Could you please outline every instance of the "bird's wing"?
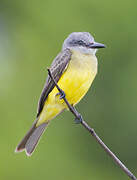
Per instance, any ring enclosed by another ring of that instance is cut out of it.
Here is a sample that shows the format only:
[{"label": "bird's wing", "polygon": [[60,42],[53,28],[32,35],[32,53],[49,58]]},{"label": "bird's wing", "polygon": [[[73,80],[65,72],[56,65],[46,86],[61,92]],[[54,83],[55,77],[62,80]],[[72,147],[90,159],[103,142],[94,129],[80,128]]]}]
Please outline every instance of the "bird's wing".
[{"label": "bird's wing", "polygon": [[[53,61],[51,65],[50,70],[52,74],[52,75],[57,83],[60,78],[62,74],[65,70],[66,69],[69,62],[71,58],[72,53],[71,52],[69,49],[64,49],[66,50],[61,51]],[[39,116],[43,108],[45,102],[50,92],[51,92],[55,85],[54,84],[49,75],[48,74],[48,78],[47,76],[46,82],[41,94],[38,105],[37,117]]]}]

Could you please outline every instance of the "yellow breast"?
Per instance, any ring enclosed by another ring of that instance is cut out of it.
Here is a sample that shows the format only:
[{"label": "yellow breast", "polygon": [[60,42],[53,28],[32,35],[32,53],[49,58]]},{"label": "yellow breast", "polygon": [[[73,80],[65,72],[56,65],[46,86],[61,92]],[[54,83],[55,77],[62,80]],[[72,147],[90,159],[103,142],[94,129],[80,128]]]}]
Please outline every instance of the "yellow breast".
[{"label": "yellow breast", "polygon": [[[97,60],[95,56],[86,54],[83,54],[77,51],[72,51],[72,56],[69,64],[65,71],[58,82],[59,87],[65,92],[66,96],[67,99],[70,104],[75,105],[79,102],[86,93],[91,85],[96,75],[97,71]],[[67,108],[66,103],[65,105],[64,100],[60,100],[58,94],[57,96],[58,91],[56,87],[55,87],[48,96],[39,119],[38,124],[40,124],[48,120],[52,119],[58,114],[65,108]]]},{"label": "yellow breast", "polygon": [[93,81],[97,72],[97,60],[95,56],[91,55],[83,54],[77,51],[73,51],[72,55],[73,54],[67,69],[62,76],[58,83],[59,86],[63,89],[66,94],[66,98],[68,99],[69,103],[74,105],[78,103],[84,95],[85,95]]},{"label": "yellow breast", "polygon": [[[78,103],[84,95],[85,95],[93,81],[97,72],[97,60],[95,56],[87,54],[83,54],[78,51],[72,51],[72,56],[69,64],[66,70],[61,77],[58,83],[59,87],[65,92],[67,100],[69,101],[69,103],[74,105]],[[50,92],[48,100],[51,99],[55,104],[61,104],[65,105],[63,100],[60,101],[58,96],[57,98],[56,94],[58,93],[58,91],[55,87],[51,93]],[[55,102],[56,99],[56,103]]]}]

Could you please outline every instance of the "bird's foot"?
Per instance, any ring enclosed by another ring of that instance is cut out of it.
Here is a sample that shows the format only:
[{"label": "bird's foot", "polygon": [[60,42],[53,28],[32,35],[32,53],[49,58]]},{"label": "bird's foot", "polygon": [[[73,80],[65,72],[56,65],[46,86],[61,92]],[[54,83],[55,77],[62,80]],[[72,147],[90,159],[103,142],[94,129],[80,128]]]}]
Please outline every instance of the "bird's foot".
[{"label": "bird's foot", "polygon": [[82,115],[80,113],[76,119],[75,117],[75,123],[78,124],[82,123],[83,119]]},{"label": "bird's foot", "polygon": [[65,97],[66,95],[64,91],[62,89],[61,92],[60,92],[55,95],[60,95],[60,99],[66,98]]}]

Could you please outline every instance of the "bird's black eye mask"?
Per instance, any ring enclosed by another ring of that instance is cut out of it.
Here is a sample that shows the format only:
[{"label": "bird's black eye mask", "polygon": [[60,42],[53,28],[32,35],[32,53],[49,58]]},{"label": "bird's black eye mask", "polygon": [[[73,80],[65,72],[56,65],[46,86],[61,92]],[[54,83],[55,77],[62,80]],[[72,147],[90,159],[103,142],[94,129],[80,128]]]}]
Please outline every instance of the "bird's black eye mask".
[{"label": "bird's black eye mask", "polygon": [[72,40],[70,43],[70,45],[75,46],[80,46],[87,47],[86,43],[84,41],[80,40]]}]

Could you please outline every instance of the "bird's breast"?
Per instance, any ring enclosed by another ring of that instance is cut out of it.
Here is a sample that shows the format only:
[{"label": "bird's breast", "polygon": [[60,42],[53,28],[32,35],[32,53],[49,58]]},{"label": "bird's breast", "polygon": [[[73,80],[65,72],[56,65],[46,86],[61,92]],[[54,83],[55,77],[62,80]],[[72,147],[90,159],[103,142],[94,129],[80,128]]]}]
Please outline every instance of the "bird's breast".
[{"label": "bird's breast", "polygon": [[[95,56],[87,55],[82,54],[77,52],[72,52],[72,56],[70,61],[66,69],[62,75],[58,82],[59,87],[65,92],[66,96],[67,99],[70,104],[75,105],[79,102],[86,93],[91,85],[96,75],[97,71],[97,60]],[[55,117],[58,114],[64,109],[67,108],[67,107],[63,99],[61,101],[58,94],[58,90],[55,86],[48,96],[47,100],[46,101],[42,112],[40,116],[39,123],[40,124]]]},{"label": "bird's breast", "polygon": [[72,52],[72,56],[69,64],[66,70],[63,74],[58,83],[59,86],[63,89],[66,94],[66,98],[68,99],[69,103],[76,105],[86,93],[91,85],[96,75],[97,71],[97,59],[95,56],[84,54],[81,53],[76,51],[77,52]]}]

